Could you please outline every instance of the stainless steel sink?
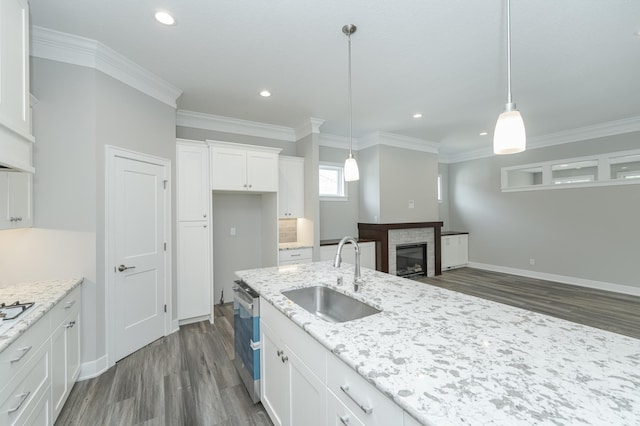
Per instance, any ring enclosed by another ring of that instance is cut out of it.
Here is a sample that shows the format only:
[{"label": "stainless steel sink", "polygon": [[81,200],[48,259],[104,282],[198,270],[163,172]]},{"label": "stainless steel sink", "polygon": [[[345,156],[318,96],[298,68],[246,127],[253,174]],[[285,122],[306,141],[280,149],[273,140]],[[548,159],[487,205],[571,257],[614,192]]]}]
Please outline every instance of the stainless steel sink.
[{"label": "stainless steel sink", "polygon": [[309,312],[326,321],[336,323],[349,321],[369,316],[381,312],[381,311],[369,305],[359,301],[351,297],[324,286],[313,286],[304,288],[285,291],[282,291],[282,294]]}]

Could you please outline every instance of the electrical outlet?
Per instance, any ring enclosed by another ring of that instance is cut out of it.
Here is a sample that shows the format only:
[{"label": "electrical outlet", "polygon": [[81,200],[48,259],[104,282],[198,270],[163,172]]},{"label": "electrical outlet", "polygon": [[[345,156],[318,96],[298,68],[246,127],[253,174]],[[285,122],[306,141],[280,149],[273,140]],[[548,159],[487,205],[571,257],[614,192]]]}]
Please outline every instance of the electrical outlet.
[{"label": "electrical outlet", "polygon": [[534,258],[530,258],[529,261],[530,265],[535,265],[535,260]]},{"label": "electrical outlet", "polygon": [[236,236],[236,229],[235,227],[231,227],[230,230],[230,235],[232,236]]},{"label": "electrical outlet", "polygon": [[414,200],[409,200],[409,209],[413,209],[415,206],[415,204]]}]

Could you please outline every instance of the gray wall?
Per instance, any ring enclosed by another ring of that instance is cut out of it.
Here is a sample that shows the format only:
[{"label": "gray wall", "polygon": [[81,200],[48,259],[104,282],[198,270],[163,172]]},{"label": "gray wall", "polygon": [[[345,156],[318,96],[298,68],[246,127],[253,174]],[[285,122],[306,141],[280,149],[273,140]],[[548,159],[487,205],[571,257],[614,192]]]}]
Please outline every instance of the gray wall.
[{"label": "gray wall", "polygon": [[449,165],[444,163],[438,163],[438,172],[442,178],[442,201],[438,203],[439,220],[443,222],[442,231],[448,231],[453,229],[450,226],[449,199]]},{"label": "gray wall", "polygon": [[[320,199],[320,240],[337,239],[348,235],[353,236],[358,236],[358,230],[357,226],[359,215],[359,182],[346,182],[348,199],[343,201],[324,200]],[[330,162],[343,164],[348,155],[348,150],[322,146],[319,147],[320,162]]]},{"label": "gray wall", "polygon": [[[82,362],[96,361],[106,353],[104,254],[104,146],[109,144],[169,159],[175,162],[175,109],[160,102],[93,69],[32,57],[31,70],[32,90],[39,103],[35,106],[33,127],[36,140],[34,151],[35,174],[34,179],[34,228],[10,233],[8,238],[0,238],[0,267],[2,277],[8,277],[15,282],[84,277],[82,320]],[[11,252],[11,256],[2,256],[3,252]]]},{"label": "gray wall", "polygon": [[[298,227],[298,241],[313,241],[313,259],[316,261],[320,259],[319,247],[320,235],[320,212],[318,191],[319,185],[319,134],[311,134],[296,142],[296,156],[305,158],[304,166],[305,188],[304,200],[305,216],[308,226]],[[303,230],[313,235],[300,235],[300,231]]]},{"label": "gray wall", "polygon": [[360,175],[359,188],[359,222],[368,223],[380,223],[381,188],[380,177],[380,146],[377,145],[372,147],[358,151],[355,156],[358,162]]},{"label": "gray wall", "polygon": [[[502,167],[639,148],[640,132],[530,150],[512,156],[496,156],[449,165],[451,227],[457,230],[469,231],[470,261],[492,265],[636,287],[640,287],[637,269],[640,235],[640,185],[628,185],[515,192],[502,193],[500,189],[500,171]],[[528,264],[531,258],[535,259],[535,265]]]}]

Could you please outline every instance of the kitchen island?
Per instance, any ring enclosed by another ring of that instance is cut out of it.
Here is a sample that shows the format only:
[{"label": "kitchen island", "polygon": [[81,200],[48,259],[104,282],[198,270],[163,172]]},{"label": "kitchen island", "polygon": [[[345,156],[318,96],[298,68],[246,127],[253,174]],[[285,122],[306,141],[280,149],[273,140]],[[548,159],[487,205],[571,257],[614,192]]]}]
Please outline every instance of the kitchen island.
[{"label": "kitchen island", "polygon": [[[329,261],[278,268],[264,268],[237,272],[238,276],[259,292],[263,303],[269,303],[422,424],[434,425],[505,424],[606,424],[627,425],[638,424],[640,417],[640,340],[404,279],[368,269],[361,270],[365,283],[357,294],[352,291],[353,266],[344,264],[340,269],[334,269]],[[329,323],[304,310],[281,294],[281,290],[311,286],[325,285],[381,309],[381,313],[345,323]],[[343,277],[343,285],[337,285],[338,277]]]}]

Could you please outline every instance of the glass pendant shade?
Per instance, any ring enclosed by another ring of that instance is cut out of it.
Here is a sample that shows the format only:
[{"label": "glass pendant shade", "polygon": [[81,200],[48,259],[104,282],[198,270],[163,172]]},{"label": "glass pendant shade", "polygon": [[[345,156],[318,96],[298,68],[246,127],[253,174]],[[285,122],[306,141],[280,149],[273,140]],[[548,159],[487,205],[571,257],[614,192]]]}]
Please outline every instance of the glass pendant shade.
[{"label": "glass pendant shade", "polygon": [[495,154],[512,154],[524,151],[526,147],[526,134],[523,120],[519,111],[514,109],[505,111],[499,115],[494,132],[494,136],[493,145]]},{"label": "glass pendant shade", "polygon": [[351,155],[345,160],[344,171],[344,178],[346,182],[357,181],[359,180],[359,171],[357,163],[355,159]]}]

